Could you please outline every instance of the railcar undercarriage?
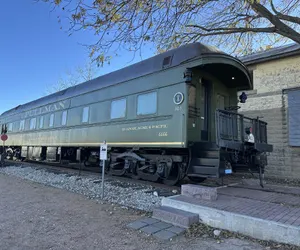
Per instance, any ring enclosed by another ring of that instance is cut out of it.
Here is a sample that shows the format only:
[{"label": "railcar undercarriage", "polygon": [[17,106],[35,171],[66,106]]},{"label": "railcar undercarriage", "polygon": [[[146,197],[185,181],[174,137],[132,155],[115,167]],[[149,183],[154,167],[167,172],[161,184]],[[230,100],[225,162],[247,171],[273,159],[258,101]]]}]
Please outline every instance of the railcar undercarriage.
[{"label": "railcar undercarriage", "polygon": [[121,149],[113,149],[110,153],[110,158],[108,163],[109,167],[109,173],[113,175],[128,175],[135,179],[141,179],[156,182],[161,180],[164,184],[169,185],[175,185],[179,181],[185,177],[185,175],[188,163],[188,155],[185,150],[175,150],[149,149],[131,150],[125,151],[120,153]]},{"label": "railcar undercarriage", "polygon": [[[262,181],[265,166],[267,165],[267,157],[265,152],[261,152],[254,148],[254,144],[243,143],[243,150],[237,150],[224,147],[218,148],[214,143],[203,143],[199,142],[195,146],[188,149],[172,149],[130,148],[109,148],[108,159],[106,162],[105,170],[107,174],[117,176],[123,176],[154,182],[161,182],[167,185],[171,186],[175,185],[187,176],[191,181],[201,183],[207,178],[214,177],[219,178],[224,176],[233,172],[242,172],[259,173]],[[25,159],[46,162],[57,162],[66,165],[74,163],[79,163],[87,167],[99,167],[102,163],[99,159],[99,148],[54,147],[11,147],[6,150],[8,159],[21,160]],[[214,144],[214,149],[215,159],[208,155],[206,161],[202,163],[203,159],[197,153],[203,155],[209,147],[211,151]],[[213,160],[211,165],[207,160]]]},{"label": "railcar undercarriage", "polygon": [[[156,182],[160,181],[167,185],[174,185],[184,178],[188,164],[188,150],[172,149],[163,150],[161,149],[144,149],[146,148],[139,149],[131,148],[133,149],[123,148],[110,148],[105,168],[108,174],[118,176],[125,176],[137,179],[148,180],[146,181]],[[84,149],[82,158],[85,166],[87,167],[92,166],[96,167],[103,164],[99,160],[99,154],[98,149],[94,149]]]}]

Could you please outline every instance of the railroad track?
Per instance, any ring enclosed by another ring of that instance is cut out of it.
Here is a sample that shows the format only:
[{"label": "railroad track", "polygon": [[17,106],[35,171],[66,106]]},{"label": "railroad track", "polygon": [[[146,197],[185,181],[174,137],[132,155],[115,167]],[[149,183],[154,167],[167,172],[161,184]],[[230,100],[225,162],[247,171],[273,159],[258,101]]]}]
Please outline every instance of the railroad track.
[{"label": "railroad track", "polygon": [[[24,166],[33,167],[37,169],[46,169],[50,172],[53,172],[59,174],[65,174],[78,175],[88,177],[92,177],[101,178],[101,167],[90,167],[80,166],[80,164],[69,164],[67,165],[58,163],[44,162],[39,162],[27,160],[22,162],[21,161],[5,160],[7,166],[11,166],[15,165],[20,166],[20,165]],[[123,176],[119,176],[105,175],[105,179],[108,181],[118,181],[122,183],[139,184],[145,186],[152,186],[154,190],[158,190],[167,196],[172,195],[175,193],[180,193],[182,184],[196,184],[191,181],[187,178],[184,179],[179,183],[175,186],[168,186],[162,183],[152,182],[144,180],[138,179],[140,180],[133,179],[129,177]],[[240,182],[242,178],[240,174],[224,177],[224,185],[236,184]],[[221,180],[208,179],[200,184],[204,186],[217,187],[222,185]],[[262,189],[259,185],[256,187],[242,187],[248,189],[252,189],[264,191],[268,192],[268,189]],[[176,192],[173,191],[176,190]]]},{"label": "railroad track", "polygon": [[[101,178],[101,170],[100,166],[98,167],[86,167],[82,164],[75,163],[67,164],[63,164],[55,162],[39,162],[31,160],[22,161],[5,160],[6,165],[16,165],[33,166],[39,169],[45,168],[50,171],[57,173],[65,174],[80,175],[88,177],[89,176]],[[187,178],[185,178],[178,183],[174,186],[168,186],[162,183],[148,181],[139,179],[140,180],[133,179],[129,177],[125,176],[114,176],[105,174],[105,179],[116,180],[123,182],[132,183],[151,186],[155,188],[161,189],[172,192],[175,190],[180,193],[182,184],[198,184],[193,182]],[[200,184],[202,185],[213,187],[217,187],[222,185],[221,180],[212,179],[208,179]],[[232,184],[237,182],[237,178],[226,177],[228,178],[224,178],[224,185]]]},{"label": "railroad track", "polygon": [[[23,166],[33,167],[37,169],[46,169],[51,172],[59,174],[67,174],[78,175],[88,177],[94,177],[101,178],[101,169],[96,167],[90,167],[80,166],[80,164],[68,164],[68,165],[56,163],[46,162],[39,162],[27,160],[20,162],[22,161],[5,160],[7,166],[14,166],[12,165],[18,166],[22,165]],[[138,184],[147,186],[151,186],[160,190],[164,190],[165,192],[169,192],[173,194],[174,190],[175,190],[179,193],[181,189],[181,182],[175,186],[168,186],[164,184],[160,183],[143,180],[136,180],[129,177],[123,176],[114,176],[105,174],[105,179],[111,181],[115,180],[117,181]]]}]

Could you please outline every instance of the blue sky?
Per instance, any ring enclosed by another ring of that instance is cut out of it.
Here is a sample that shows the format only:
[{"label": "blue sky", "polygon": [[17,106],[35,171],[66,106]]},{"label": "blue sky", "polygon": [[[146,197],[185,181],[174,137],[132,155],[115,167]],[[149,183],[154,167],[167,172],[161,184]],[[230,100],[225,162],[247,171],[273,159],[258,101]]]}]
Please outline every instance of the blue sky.
[{"label": "blue sky", "polygon": [[[0,51],[0,84],[1,90],[0,109],[0,113],[16,106],[33,100],[45,95],[47,88],[57,84],[60,77],[63,77],[67,70],[72,70],[78,66],[83,66],[89,60],[87,49],[78,43],[87,43],[93,40],[93,34],[81,33],[77,33],[69,37],[65,31],[67,27],[60,29],[55,12],[50,12],[51,9],[49,5],[44,3],[35,3],[34,0],[10,0],[2,2],[1,7],[2,11],[0,17],[1,28]],[[132,62],[132,54],[124,51],[121,56],[112,59],[110,67],[107,65],[99,69],[97,74],[100,75],[107,73],[141,60],[138,56]],[[153,55],[153,51],[147,51],[143,55],[143,59]]]}]

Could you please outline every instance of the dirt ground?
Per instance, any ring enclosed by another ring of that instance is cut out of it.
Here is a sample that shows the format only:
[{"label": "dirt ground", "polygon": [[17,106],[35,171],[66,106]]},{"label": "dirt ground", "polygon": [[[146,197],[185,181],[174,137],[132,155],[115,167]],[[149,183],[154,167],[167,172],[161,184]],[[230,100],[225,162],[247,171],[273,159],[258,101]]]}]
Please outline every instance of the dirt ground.
[{"label": "dirt ground", "polygon": [[0,249],[4,250],[51,249],[99,249],[103,250],[114,249],[127,250],[142,249],[207,249],[211,250],[220,249],[224,250],[228,249],[233,250],[254,250],[264,249],[263,247],[255,243],[249,241],[236,239],[229,239],[223,242],[219,243],[215,240],[210,238],[188,238],[183,235],[176,237],[171,241],[160,241],[152,237],[134,230],[127,229],[126,225],[131,222],[140,218],[143,214],[137,211],[128,210],[112,204],[104,204],[88,199],[84,196],[67,191],[46,186],[13,177],[0,174]]}]

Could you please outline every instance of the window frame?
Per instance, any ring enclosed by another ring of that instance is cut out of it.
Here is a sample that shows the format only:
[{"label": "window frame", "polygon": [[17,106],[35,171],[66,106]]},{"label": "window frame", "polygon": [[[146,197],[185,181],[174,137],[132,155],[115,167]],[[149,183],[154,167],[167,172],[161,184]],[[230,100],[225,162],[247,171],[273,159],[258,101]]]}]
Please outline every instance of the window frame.
[{"label": "window frame", "polygon": [[[136,97],[136,114],[138,117],[149,116],[157,115],[158,109],[158,91],[156,90],[152,90],[150,91],[138,94]],[[156,97],[156,104],[155,102],[156,108],[154,113],[141,114],[138,114],[138,111],[139,97],[144,95],[151,94],[151,93],[155,93]]]},{"label": "window frame", "polygon": [[12,132],[13,130],[13,122],[9,122],[7,125],[7,131]]},{"label": "window frame", "polygon": [[[63,112],[62,110],[61,119],[61,124],[62,126],[66,126],[67,124],[68,112],[69,111],[65,110]],[[62,122],[66,121],[65,122],[65,123]],[[65,119],[63,118],[65,117]],[[65,116],[64,115],[65,113]]]},{"label": "window frame", "polygon": [[[82,109],[81,119],[81,123],[89,123],[90,113],[90,106],[84,106]],[[84,112],[87,108],[87,119],[85,121],[83,120],[85,112]]]},{"label": "window frame", "polygon": [[[29,130],[35,130],[36,129],[36,125],[37,121],[36,117],[32,117],[31,119],[30,117],[29,126]],[[34,123],[31,122],[34,121]],[[31,125],[34,124],[33,126]]]},{"label": "window frame", "polygon": [[[20,131],[24,131],[25,129],[25,119],[21,120],[20,119],[19,130]],[[21,129],[21,124],[23,124],[22,128]]]},{"label": "window frame", "polygon": [[[54,127],[54,116],[55,118],[54,113],[51,113],[49,117],[49,125],[48,123],[49,127],[50,128]],[[51,123],[51,116],[52,118],[52,126]]]},{"label": "window frame", "polygon": [[[39,129],[43,129],[44,127],[44,116],[40,116],[39,119]],[[42,119],[42,123],[41,121]]]},{"label": "window frame", "polygon": [[[111,101],[110,106],[110,119],[113,120],[123,119],[127,117],[127,99],[126,97],[122,97],[122,98],[115,99]],[[124,116],[118,117],[116,117],[112,118],[112,106],[114,102],[123,101],[121,100],[125,100],[125,112]]]}]

